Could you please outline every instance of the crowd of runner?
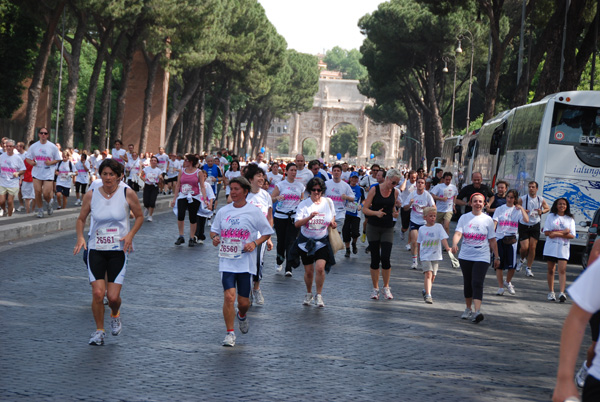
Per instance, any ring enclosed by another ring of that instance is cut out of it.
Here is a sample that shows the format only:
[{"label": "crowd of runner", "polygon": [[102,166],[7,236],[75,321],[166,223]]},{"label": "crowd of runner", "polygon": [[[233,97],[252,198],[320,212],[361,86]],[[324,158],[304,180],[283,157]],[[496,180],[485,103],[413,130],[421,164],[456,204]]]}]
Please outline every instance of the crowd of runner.
[{"label": "crowd of runner", "polygon": [[[424,273],[422,296],[425,303],[433,304],[432,288],[445,251],[454,268],[462,270],[465,309],[460,318],[478,323],[484,320],[482,309],[484,279],[491,264],[495,271],[498,287],[497,296],[518,293],[513,282],[516,273],[524,269],[526,277],[534,277],[532,265],[540,232],[546,236],[543,252],[547,265],[548,301],[566,302],[566,265],[570,255],[570,239],[575,238],[575,225],[567,198],[557,198],[550,207],[538,190],[538,182],[529,182],[527,194],[521,195],[502,180],[496,182],[496,193],[484,184],[480,173],[473,173],[470,184],[459,189],[451,172],[435,171],[430,177],[421,169],[351,166],[347,163],[326,164],[321,160],[306,161],[300,153],[292,161],[265,161],[262,152],[253,160],[245,161],[223,149],[214,155],[168,154],[160,147],[157,154],[138,154],[131,143],[126,150],[118,139],[110,151],[88,153],[74,149],[63,149],[48,140],[48,130],[43,128],[38,131],[39,141],[25,145],[5,138],[0,145],[0,205],[3,215],[10,216],[16,211],[35,214],[40,218],[66,207],[71,190],[75,188],[76,206],[81,206],[74,254],[84,249],[93,296],[92,308],[97,328],[88,343],[101,346],[105,340],[103,298],[111,310],[111,333],[116,336],[121,332],[120,309],[120,292],[125,274],[127,257],[135,234],[145,221],[152,222],[158,194],[172,195],[171,205],[177,216],[178,236],[173,243],[177,246],[187,243],[184,234],[186,211],[189,222],[188,247],[204,243],[206,223],[210,221],[209,237],[213,245],[218,247],[219,265],[224,293],[223,314],[227,333],[222,345],[235,346],[234,323],[237,319],[242,335],[249,330],[248,308],[263,305],[265,300],[260,284],[263,275],[265,252],[276,251],[276,271],[290,278],[301,263],[307,292],[301,304],[324,308],[323,290],[326,274],[336,263],[336,250],[344,249],[343,259],[358,253],[357,241],[368,242],[372,286],[371,299],[394,299],[390,283],[392,265],[390,260],[396,226],[409,253],[410,269],[419,269]],[[597,373],[587,364],[594,359],[594,348],[578,374],[578,385],[582,386],[586,373]],[[592,315],[600,306],[586,303],[577,294],[576,305]],[[460,215],[451,239],[450,222],[463,205],[465,209]],[[225,205],[218,209],[219,194],[225,187]],[[82,231],[90,214],[91,226],[87,236]],[[559,280],[557,297],[554,282],[557,267]],[[545,213],[545,224],[541,228],[541,217]],[[596,263],[587,270],[597,272]],[[142,209],[137,194],[141,190]]]}]

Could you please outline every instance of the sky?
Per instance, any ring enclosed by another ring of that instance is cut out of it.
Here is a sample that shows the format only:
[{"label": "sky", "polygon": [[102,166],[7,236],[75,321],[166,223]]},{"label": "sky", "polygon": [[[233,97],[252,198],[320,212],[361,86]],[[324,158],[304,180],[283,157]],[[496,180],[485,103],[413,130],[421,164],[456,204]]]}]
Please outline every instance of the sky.
[{"label": "sky", "polygon": [[267,17],[275,27],[280,35],[286,39],[289,48],[305,53],[318,54],[338,46],[346,50],[359,49],[363,41],[364,37],[360,32],[357,24],[359,19],[367,13],[372,13],[383,0],[258,0],[265,10]]}]

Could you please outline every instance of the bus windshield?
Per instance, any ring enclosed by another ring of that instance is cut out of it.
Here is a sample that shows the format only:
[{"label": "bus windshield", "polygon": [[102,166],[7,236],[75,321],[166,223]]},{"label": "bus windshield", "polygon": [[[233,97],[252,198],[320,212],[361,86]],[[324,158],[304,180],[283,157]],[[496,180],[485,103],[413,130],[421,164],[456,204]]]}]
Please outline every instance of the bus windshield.
[{"label": "bus windshield", "polygon": [[561,103],[556,102],[554,106],[551,131],[549,140],[551,144],[573,145],[596,145],[600,146],[600,108],[596,107],[579,106]]}]

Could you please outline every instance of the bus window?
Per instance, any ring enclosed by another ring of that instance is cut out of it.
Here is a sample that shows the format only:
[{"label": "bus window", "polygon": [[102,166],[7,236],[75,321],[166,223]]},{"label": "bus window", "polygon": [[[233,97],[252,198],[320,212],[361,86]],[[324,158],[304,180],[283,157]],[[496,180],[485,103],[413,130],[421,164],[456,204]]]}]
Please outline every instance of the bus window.
[{"label": "bus window", "polygon": [[510,136],[508,140],[508,150],[522,150],[537,149],[540,129],[544,113],[546,107],[546,103],[541,103],[543,104],[522,107],[516,110],[510,130]]},{"label": "bus window", "polygon": [[554,110],[550,135],[550,144],[573,145],[600,145],[600,108],[594,107],[576,106],[557,102],[554,106]]}]

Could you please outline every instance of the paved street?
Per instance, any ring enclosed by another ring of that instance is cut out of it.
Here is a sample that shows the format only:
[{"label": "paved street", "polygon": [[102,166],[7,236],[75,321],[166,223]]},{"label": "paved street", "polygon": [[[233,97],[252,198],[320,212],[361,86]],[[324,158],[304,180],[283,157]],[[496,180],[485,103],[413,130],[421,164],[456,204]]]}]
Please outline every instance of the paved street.
[{"label": "paved street", "polygon": [[[90,307],[91,292],[81,255],[71,256],[76,237],[73,230],[0,245],[0,386],[0,400],[78,400],[175,401],[206,400],[307,401],[312,400],[345,401],[389,400],[397,401],[547,401],[551,397],[556,369],[561,326],[571,304],[547,303],[545,265],[539,260],[534,266],[535,278],[527,278],[520,272],[513,281],[518,295],[495,296],[496,281],[491,269],[488,273],[482,308],[486,318],[479,326],[458,318],[464,309],[461,271],[452,269],[448,260],[444,261],[433,289],[434,305],[426,305],[421,297],[422,273],[408,269],[410,258],[398,233],[393,253],[392,289],[395,300],[369,300],[371,285],[365,244],[359,243],[359,254],[346,259],[338,252],[338,263],[325,280],[324,309],[300,305],[304,294],[303,269],[298,267],[291,279],[275,273],[275,254],[269,251],[262,286],[266,301],[264,307],[253,307],[249,312],[250,332],[243,336],[236,327],[237,343],[233,349],[220,346],[225,333],[221,310],[222,296],[216,249],[207,243],[193,248],[172,245],[177,236],[176,221],[172,211],[155,215],[154,223],[145,223],[135,239],[136,251],[130,256],[122,297],[123,332],[116,338],[108,334],[103,348],[86,344],[95,327]],[[568,281],[574,280],[581,267],[569,264]],[[589,346],[589,334],[583,344]]]}]

